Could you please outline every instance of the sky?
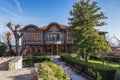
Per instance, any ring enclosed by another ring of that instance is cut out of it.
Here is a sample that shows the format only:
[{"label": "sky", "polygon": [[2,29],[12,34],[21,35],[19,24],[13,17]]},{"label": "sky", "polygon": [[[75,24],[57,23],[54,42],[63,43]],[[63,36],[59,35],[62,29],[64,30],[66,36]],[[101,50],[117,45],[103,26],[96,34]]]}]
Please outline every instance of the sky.
[{"label": "sky", "polygon": [[[6,27],[6,23],[8,22],[12,22],[14,24],[20,24],[21,27],[25,27],[23,26],[30,24],[34,24],[38,26],[42,26],[47,25],[52,22],[56,22],[60,24],[68,25],[68,18],[71,17],[69,13],[73,8],[73,5],[74,3],[80,1],[78,0],[0,0],[0,34],[8,30],[10,30]],[[117,35],[115,36],[120,37],[120,18],[120,0],[96,0],[94,1],[98,2],[98,6],[101,7],[101,11],[105,13],[105,17],[106,15],[108,18],[108,19],[104,21],[106,21],[108,25],[106,25],[102,27],[98,28],[101,31],[107,31],[109,35]]]}]

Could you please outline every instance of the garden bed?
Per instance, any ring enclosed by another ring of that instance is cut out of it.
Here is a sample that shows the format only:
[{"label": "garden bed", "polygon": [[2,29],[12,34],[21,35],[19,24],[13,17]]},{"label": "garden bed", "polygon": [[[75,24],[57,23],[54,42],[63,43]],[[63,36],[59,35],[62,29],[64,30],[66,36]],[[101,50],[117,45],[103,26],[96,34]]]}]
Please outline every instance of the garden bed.
[{"label": "garden bed", "polygon": [[34,56],[28,57],[30,56],[26,56],[24,57],[23,58],[23,67],[34,67],[34,63],[40,63],[46,61],[51,61],[49,57],[43,56]]},{"label": "garden bed", "polygon": [[97,79],[94,80],[114,80],[116,71],[116,69],[112,68],[112,67],[100,64],[87,62],[83,61],[79,59],[74,58],[68,55],[63,55],[61,56],[62,60],[63,60],[71,65],[75,67],[75,65],[76,65],[81,68],[81,71],[85,73],[89,73],[88,74],[93,76]]}]

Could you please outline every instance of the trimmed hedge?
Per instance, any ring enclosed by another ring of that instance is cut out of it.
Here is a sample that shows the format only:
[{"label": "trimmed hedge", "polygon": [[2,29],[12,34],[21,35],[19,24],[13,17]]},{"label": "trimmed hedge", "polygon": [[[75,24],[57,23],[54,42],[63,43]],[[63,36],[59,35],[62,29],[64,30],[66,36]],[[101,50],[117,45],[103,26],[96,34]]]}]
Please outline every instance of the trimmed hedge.
[{"label": "trimmed hedge", "polygon": [[111,62],[120,62],[120,57],[112,56],[110,57],[105,57],[105,60],[109,60],[109,58]]},{"label": "trimmed hedge", "polygon": [[23,60],[23,66],[26,67],[33,67],[34,65],[34,63],[40,63],[46,61],[51,61],[50,58],[49,58],[45,56],[34,56],[30,57],[24,57]]},{"label": "trimmed hedge", "polygon": [[91,55],[89,59],[94,60],[100,60],[100,58],[92,55],[92,57]]},{"label": "trimmed hedge", "polygon": [[92,74],[96,79],[97,80],[114,80],[116,71],[116,69],[112,68],[112,67],[100,64],[96,63],[92,63],[83,61],[79,59],[74,58],[68,55],[61,55],[62,60],[77,68],[82,71],[89,74],[89,75]]},{"label": "trimmed hedge", "polygon": [[[120,57],[114,56],[107,56],[109,57],[105,57],[106,62],[107,61],[114,62],[120,62]],[[101,58],[94,56],[90,56],[90,59],[93,60],[101,60]]]}]

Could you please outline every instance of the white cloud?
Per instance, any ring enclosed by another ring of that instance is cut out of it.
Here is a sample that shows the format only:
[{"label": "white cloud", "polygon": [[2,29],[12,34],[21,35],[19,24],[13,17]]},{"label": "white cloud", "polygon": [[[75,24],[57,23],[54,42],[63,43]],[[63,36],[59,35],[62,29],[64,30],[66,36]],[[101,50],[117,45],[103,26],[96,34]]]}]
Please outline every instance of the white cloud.
[{"label": "white cloud", "polygon": [[19,2],[17,1],[19,0],[14,0],[18,8],[21,13],[22,15],[23,13],[23,11]]},{"label": "white cloud", "polygon": [[16,13],[9,11],[9,10],[2,7],[0,7],[0,11],[1,10],[13,16],[20,17],[22,16],[16,14]]}]

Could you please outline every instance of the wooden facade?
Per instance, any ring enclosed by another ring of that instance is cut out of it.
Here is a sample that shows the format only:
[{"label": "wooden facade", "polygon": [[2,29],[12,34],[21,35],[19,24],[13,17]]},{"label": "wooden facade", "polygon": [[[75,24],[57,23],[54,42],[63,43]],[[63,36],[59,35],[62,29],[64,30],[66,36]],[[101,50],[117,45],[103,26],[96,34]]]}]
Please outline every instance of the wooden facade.
[{"label": "wooden facade", "polygon": [[[25,26],[24,28],[19,31],[24,33],[24,35],[22,37],[22,45],[26,46],[25,53],[28,54],[33,53],[31,54],[38,55],[42,55],[47,54],[47,55],[51,54],[55,55],[56,54],[66,53],[70,53],[72,52],[73,44],[74,46],[74,41],[70,36],[69,28],[73,28],[72,27],[64,25],[61,25],[57,23],[53,22],[54,23],[51,23],[47,26],[39,27],[35,25],[31,25],[33,24]],[[107,34],[105,33],[107,32],[100,32],[100,36],[101,34],[103,35]]]}]

